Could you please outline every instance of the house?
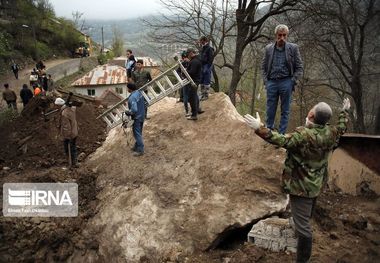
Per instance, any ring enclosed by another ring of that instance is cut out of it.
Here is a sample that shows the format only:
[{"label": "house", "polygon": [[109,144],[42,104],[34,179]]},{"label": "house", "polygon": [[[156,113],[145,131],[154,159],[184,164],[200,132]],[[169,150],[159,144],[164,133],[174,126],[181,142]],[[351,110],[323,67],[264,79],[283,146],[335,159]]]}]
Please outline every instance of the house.
[{"label": "house", "polygon": [[84,76],[77,80],[71,84],[75,92],[84,95],[86,95],[98,98],[102,97],[103,93],[110,89],[123,98],[126,98],[128,94],[126,85],[127,81],[125,68],[120,66],[107,64],[105,65],[98,66]]}]

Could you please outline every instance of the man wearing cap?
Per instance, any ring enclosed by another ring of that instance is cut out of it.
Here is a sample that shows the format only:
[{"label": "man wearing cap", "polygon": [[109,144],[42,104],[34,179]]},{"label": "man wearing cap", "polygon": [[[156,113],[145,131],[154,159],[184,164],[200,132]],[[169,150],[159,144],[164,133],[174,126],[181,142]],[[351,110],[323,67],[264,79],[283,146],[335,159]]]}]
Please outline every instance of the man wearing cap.
[{"label": "man wearing cap", "polygon": [[71,162],[71,166],[77,167],[77,154],[76,141],[78,134],[78,127],[76,117],[76,106],[66,105],[65,101],[61,98],[57,98],[55,101],[55,105],[61,106],[59,124],[60,133],[63,138],[64,142],[64,149],[67,156],[70,150]]},{"label": "man wearing cap", "polygon": [[128,110],[124,113],[129,116],[134,120],[132,128],[134,137],[136,142],[132,149],[134,156],[140,156],[144,154],[144,146],[142,134],[143,130],[143,125],[145,117],[145,101],[143,96],[134,83],[127,83],[128,92],[131,93],[128,98]]},{"label": "man wearing cap", "polygon": [[189,94],[189,100],[191,108],[191,115],[186,119],[191,120],[197,120],[197,114],[204,112],[199,109],[199,107],[198,86],[200,82],[201,78],[202,70],[202,65],[200,60],[196,54],[196,52],[193,48],[189,48],[187,51],[188,56],[189,60],[189,64],[187,70],[190,76],[196,85],[191,87],[188,94]]}]

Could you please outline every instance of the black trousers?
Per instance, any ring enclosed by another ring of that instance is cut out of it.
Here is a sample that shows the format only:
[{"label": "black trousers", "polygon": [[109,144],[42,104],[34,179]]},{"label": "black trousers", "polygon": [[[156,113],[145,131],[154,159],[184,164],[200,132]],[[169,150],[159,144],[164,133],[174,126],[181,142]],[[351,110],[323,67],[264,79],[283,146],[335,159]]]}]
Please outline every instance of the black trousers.
[{"label": "black trousers", "polygon": [[68,156],[69,146],[70,144],[70,149],[72,165],[75,165],[77,162],[77,154],[76,141],[77,137],[73,139],[64,139],[64,148],[66,156]]},{"label": "black trousers", "polygon": [[310,198],[291,195],[290,196],[291,214],[292,214],[298,238],[297,243],[297,263],[308,263],[312,253],[312,231],[310,221],[316,202],[316,198]]},{"label": "black trousers", "polygon": [[195,87],[191,86],[189,90],[189,101],[191,108],[191,112],[193,117],[196,117],[198,113],[199,107],[198,89],[198,85]]}]

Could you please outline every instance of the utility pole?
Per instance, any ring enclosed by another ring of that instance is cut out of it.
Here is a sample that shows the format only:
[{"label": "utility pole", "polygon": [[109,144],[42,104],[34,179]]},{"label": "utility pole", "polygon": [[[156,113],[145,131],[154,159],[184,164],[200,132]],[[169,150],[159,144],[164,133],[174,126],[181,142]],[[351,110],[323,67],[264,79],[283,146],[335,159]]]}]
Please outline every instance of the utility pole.
[{"label": "utility pole", "polygon": [[101,54],[103,54],[104,48],[104,37],[103,26],[101,27],[102,37],[102,43]]}]

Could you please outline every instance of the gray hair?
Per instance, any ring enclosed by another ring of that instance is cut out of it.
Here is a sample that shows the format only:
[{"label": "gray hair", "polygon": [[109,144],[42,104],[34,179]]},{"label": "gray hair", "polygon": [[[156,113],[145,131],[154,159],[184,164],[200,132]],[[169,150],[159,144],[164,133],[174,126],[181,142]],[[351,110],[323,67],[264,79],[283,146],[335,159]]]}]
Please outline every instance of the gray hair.
[{"label": "gray hair", "polygon": [[280,31],[284,31],[289,32],[289,30],[288,26],[284,24],[279,24],[281,25],[277,25],[275,29],[275,34],[276,34]]},{"label": "gray hair", "polygon": [[314,122],[315,124],[324,125],[329,121],[332,115],[332,110],[330,106],[326,103],[324,102],[320,102],[313,107],[314,113]]}]

